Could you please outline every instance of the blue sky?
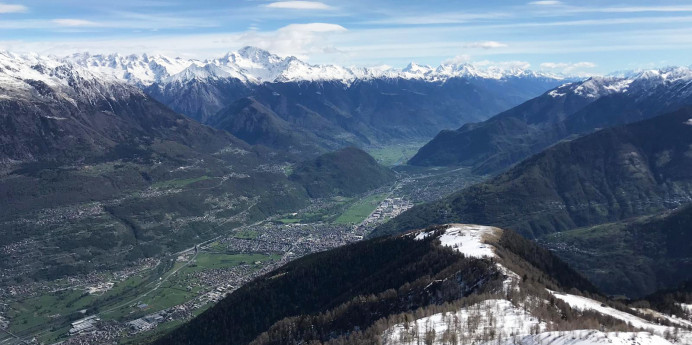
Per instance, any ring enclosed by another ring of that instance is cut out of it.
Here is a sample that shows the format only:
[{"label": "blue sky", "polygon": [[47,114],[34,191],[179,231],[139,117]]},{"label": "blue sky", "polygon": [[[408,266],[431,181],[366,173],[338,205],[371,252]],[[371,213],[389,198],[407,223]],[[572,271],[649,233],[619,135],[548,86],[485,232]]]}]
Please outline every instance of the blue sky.
[{"label": "blue sky", "polygon": [[399,0],[306,1],[112,0],[64,0],[0,0],[0,50],[62,55],[84,51],[95,53],[151,53],[200,58],[212,58],[247,45],[259,46],[281,55],[294,55],[315,63],[333,63],[347,65],[389,65],[401,68],[411,61],[423,64],[437,65],[444,61],[471,61],[481,64],[519,64],[537,70],[573,73],[606,73],[618,70],[692,64],[692,1],[573,1],[561,0],[515,1],[511,0],[421,1]]}]

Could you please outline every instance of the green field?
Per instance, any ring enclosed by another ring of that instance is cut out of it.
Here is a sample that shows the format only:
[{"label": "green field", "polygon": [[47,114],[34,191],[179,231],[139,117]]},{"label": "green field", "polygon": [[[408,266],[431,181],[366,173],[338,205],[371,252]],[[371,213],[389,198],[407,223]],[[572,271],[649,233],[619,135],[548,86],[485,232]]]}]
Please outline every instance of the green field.
[{"label": "green field", "polygon": [[366,151],[378,161],[381,165],[388,166],[394,166],[406,164],[407,161],[417,153],[417,151],[427,142],[412,142],[414,143],[400,144],[387,146],[367,148]]},{"label": "green field", "polygon": [[345,212],[338,217],[334,222],[338,224],[349,224],[360,223],[376,209],[380,202],[386,198],[387,194],[376,194],[357,201],[348,207]]},{"label": "green field", "polygon": [[298,223],[302,220],[301,219],[291,218],[281,218],[283,219],[279,219],[278,221],[284,224],[289,224]]},{"label": "green field", "polygon": [[236,266],[244,263],[251,264],[257,261],[266,261],[272,258],[272,255],[258,254],[229,254],[207,253],[200,253],[197,257],[194,263],[182,269],[179,274],[192,271],[197,271],[209,269],[226,268]]},{"label": "green field", "polygon": [[11,304],[11,312],[7,314],[12,321],[10,328],[14,333],[20,333],[43,325],[50,322],[55,319],[63,317],[78,319],[78,310],[87,309],[94,302],[95,297],[79,290],[63,290],[22,300],[19,300]]}]

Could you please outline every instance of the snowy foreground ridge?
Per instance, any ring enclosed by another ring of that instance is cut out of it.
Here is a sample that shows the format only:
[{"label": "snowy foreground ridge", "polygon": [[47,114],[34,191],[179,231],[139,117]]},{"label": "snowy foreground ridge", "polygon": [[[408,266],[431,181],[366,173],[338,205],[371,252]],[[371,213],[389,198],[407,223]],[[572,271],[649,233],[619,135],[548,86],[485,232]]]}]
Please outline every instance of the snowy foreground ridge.
[{"label": "snowy foreground ridge", "polygon": [[[492,345],[651,345],[692,344],[692,321],[668,316],[649,310],[633,310],[633,312],[653,314],[679,327],[677,328],[652,322],[630,313],[612,308],[598,301],[586,297],[554,291],[546,290],[548,294],[542,297],[530,296],[523,301],[498,298],[492,298],[448,312],[438,313],[403,324],[397,324],[387,329],[382,335],[383,343],[387,345],[429,344],[434,345],[461,344]],[[441,245],[454,248],[468,258],[485,259],[492,258],[507,278],[503,284],[505,292],[514,291],[520,293],[516,283],[520,280],[519,275],[502,265],[502,259],[498,257],[492,244],[501,234],[503,230],[494,227],[463,224],[451,224],[443,231],[437,235]],[[611,332],[594,329],[583,329],[556,331],[549,321],[531,314],[531,305],[541,304],[548,305],[550,296],[565,302],[572,309],[578,311],[592,311],[623,322],[632,327],[633,331]],[[422,231],[411,234],[417,241],[435,235],[435,231]],[[689,307],[692,312],[692,306],[683,305],[683,309]]]},{"label": "snowy foreground ridge", "polygon": [[[501,230],[497,228],[486,226],[462,224],[453,224],[439,238],[442,245],[453,248],[468,257],[478,258],[491,257],[496,256],[491,245],[485,243],[485,239],[489,237],[498,235]],[[431,235],[431,232],[422,232],[416,235],[416,239],[423,239]]]},{"label": "snowy foreground ridge", "polygon": [[[546,323],[531,315],[506,300],[487,300],[452,313],[442,313],[417,320],[406,326],[402,325],[397,325],[386,331],[383,336],[385,345],[399,345],[416,344],[415,334],[435,334],[436,339],[432,344],[437,345],[452,344],[450,334],[455,334],[458,344],[547,345],[671,345],[672,343],[658,335],[647,332],[603,332],[596,330],[585,330],[542,332],[534,334],[536,329],[541,330],[546,330]],[[491,335],[496,339],[490,340],[484,340]]]}]

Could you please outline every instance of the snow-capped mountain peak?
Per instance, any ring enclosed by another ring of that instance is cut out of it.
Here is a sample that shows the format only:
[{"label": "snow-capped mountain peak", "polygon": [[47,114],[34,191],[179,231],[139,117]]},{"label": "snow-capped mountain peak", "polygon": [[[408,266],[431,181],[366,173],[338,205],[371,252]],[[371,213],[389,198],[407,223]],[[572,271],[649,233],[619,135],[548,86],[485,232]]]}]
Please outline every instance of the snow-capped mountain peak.
[{"label": "snow-capped mountain peak", "polygon": [[92,55],[88,53],[75,54],[62,59],[83,67],[95,73],[107,75],[138,86],[148,86],[155,83],[176,82],[205,79],[235,78],[245,83],[304,81],[337,81],[349,84],[358,79],[387,78],[418,79],[433,81],[443,81],[455,77],[500,79],[511,77],[543,77],[556,78],[555,76],[533,73],[522,66],[510,65],[494,65],[487,63],[481,65],[467,64],[443,64],[436,68],[430,66],[411,63],[403,69],[384,68],[380,66],[370,67],[346,67],[334,65],[326,65],[310,64],[292,56],[282,57],[260,48],[248,46],[234,52],[230,52],[219,58],[206,60],[186,59],[144,54],[123,56],[118,54],[102,55]]},{"label": "snow-capped mountain peak", "polygon": [[[0,52],[0,99],[49,100],[65,100],[73,104],[78,100],[92,104],[101,100],[112,99],[135,94],[142,95],[143,93],[140,89],[132,85],[123,84],[117,77],[102,74],[63,59],[33,54],[20,55],[6,52]],[[89,58],[88,54],[79,56],[85,59]]]},{"label": "snow-capped mountain peak", "polygon": [[656,91],[657,86],[667,85],[680,84],[681,88],[671,88],[671,90],[677,90],[676,97],[681,97],[692,94],[692,90],[685,92],[685,85],[689,84],[692,80],[692,69],[688,67],[667,67],[669,68],[621,72],[613,75],[605,76],[595,76],[583,81],[566,84],[559,87],[548,92],[551,97],[563,97],[568,94],[572,94],[587,98],[594,99],[613,94],[626,93],[638,97],[646,95]]},{"label": "snow-capped mountain peak", "polygon": [[118,54],[98,55],[92,55],[88,53],[77,53],[62,59],[62,61],[73,63],[89,70],[95,73],[112,77],[122,81],[126,81],[139,86],[148,85],[162,80],[172,75],[180,73],[189,66],[193,64],[194,61],[180,58],[171,58],[160,55],[129,55],[125,56]]}]

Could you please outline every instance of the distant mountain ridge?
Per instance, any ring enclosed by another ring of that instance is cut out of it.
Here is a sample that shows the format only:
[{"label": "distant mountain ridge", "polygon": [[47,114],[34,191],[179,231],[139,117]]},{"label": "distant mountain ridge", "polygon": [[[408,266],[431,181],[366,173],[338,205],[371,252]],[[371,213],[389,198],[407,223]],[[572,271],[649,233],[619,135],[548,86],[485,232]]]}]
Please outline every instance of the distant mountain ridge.
[{"label": "distant mountain ridge", "polygon": [[630,297],[640,297],[662,289],[669,289],[692,279],[692,212],[692,205],[689,204],[678,209],[611,223],[576,229],[539,238],[539,243],[557,254],[564,260],[587,277],[605,293],[613,295],[626,295]]},{"label": "distant mountain ridge", "polygon": [[[169,58],[162,56],[136,55],[100,55],[78,54],[63,59],[99,74],[138,86],[151,96],[175,110],[201,122],[213,125],[222,121],[210,119],[242,98],[251,97],[294,125],[294,130],[314,132],[313,119],[322,117],[331,128],[330,135],[339,138],[348,135],[351,139],[317,143],[334,149],[350,145],[367,145],[390,139],[411,140],[411,136],[403,136],[378,127],[375,111],[384,112],[383,117],[389,120],[396,114],[395,124],[410,122],[407,127],[415,125],[425,134],[414,138],[427,140],[442,129],[457,127],[469,121],[480,121],[495,113],[507,109],[565,82],[563,77],[530,71],[523,66],[480,66],[469,63],[444,63],[436,68],[412,64],[401,70],[388,67],[346,67],[334,65],[314,65],[293,57],[282,57],[254,47],[246,47],[218,58],[203,60]],[[436,99],[428,103],[420,97],[435,95]],[[233,116],[227,110],[222,116]]]},{"label": "distant mountain ridge", "polygon": [[21,57],[10,54],[0,54],[0,146],[0,162],[7,164],[36,161],[63,160],[73,162],[106,154],[118,145],[129,145],[150,144],[157,140],[170,140],[204,151],[213,151],[232,145],[243,147],[247,145],[228,134],[202,125],[174,112],[148,96],[138,88],[112,79],[105,78],[84,68],[49,58],[37,56]]},{"label": "distant mountain ridge", "polygon": [[158,55],[131,55],[109,54],[109,55],[81,53],[62,58],[62,60],[74,63],[97,73],[102,73],[136,85],[148,86],[154,83],[186,82],[195,79],[217,79],[234,78],[249,84],[270,82],[323,81],[339,81],[346,84],[359,80],[379,78],[423,79],[430,81],[443,81],[450,78],[459,77],[493,79],[502,79],[514,77],[541,77],[555,79],[561,79],[565,77],[552,74],[532,71],[522,66],[481,66],[470,63],[444,63],[436,68],[411,63],[401,70],[386,66],[372,67],[346,67],[335,65],[322,65],[310,64],[292,56],[281,57],[259,48],[248,46],[234,52],[230,52],[219,58],[202,60],[196,59],[175,58]]},{"label": "distant mountain ridge", "polygon": [[686,105],[692,105],[692,69],[685,67],[676,67],[659,70],[643,71],[626,76],[610,77],[593,77],[585,81],[562,85],[514,108],[501,113],[483,122],[467,124],[454,131],[444,131],[420,150],[409,162],[414,165],[450,165],[457,164],[473,166],[480,173],[494,172],[505,168],[559,141],[575,135],[581,135],[595,130],[638,121],[671,111]]},{"label": "distant mountain ridge", "polygon": [[511,228],[530,238],[575,228],[620,220],[676,207],[692,201],[692,124],[692,108],[688,107],[655,118],[604,130],[570,141],[559,143],[527,159],[505,172],[485,182],[465,189],[437,202],[417,206],[375,230],[374,236],[412,229],[424,223],[471,222]]}]

